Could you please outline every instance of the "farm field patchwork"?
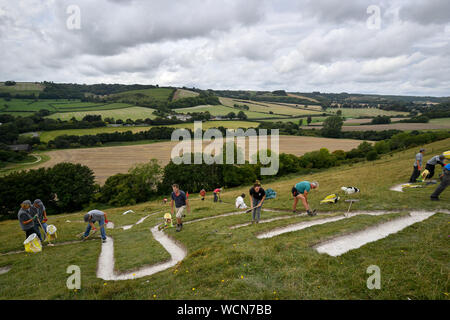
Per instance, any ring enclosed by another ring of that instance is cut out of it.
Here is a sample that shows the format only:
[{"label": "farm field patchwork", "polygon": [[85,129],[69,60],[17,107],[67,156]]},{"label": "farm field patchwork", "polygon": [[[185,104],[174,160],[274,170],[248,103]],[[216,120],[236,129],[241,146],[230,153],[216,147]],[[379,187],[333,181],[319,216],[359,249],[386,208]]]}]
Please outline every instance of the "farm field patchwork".
[{"label": "farm field patchwork", "polygon": [[204,112],[208,111],[211,115],[216,116],[224,116],[233,111],[236,115],[241,111],[245,113],[249,119],[253,119],[268,118],[276,117],[276,115],[265,113],[250,111],[246,110],[242,110],[235,108],[222,105],[204,105],[195,107],[175,109],[175,111],[181,113]]},{"label": "farm field patchwork", "polygon": [[[77,149],[57,150],[44,153],[50,157],[50,160],[35,167],[51,167],[58,163],[68,161],[74,163],[80,163],[89,167],[94,171],[96,178],[99,183],[103,184],[109,176],[118,173],[126,173],[134,164],[147,162],[153,158],[159,160],[161,164],[165,165],[169,162],[171,155],[171,150],[179,142],[160,142],[144,145],[139,145]],[[286,136],[280,136],[279,145],[279,152],[294,154],[299,156],[305,153],[323,148],[328,148],[331,152],[335,150],[343,150],[347,151],[358,146],[362,141],[347,139],[334,139],[310,137]],[[270,149],[270,142],[268,146]]]},{"label": "farm field patchwork", "polygon": [[74,116],[77,120],[81,120],[84,116],[89,115],[101,115],[103,119],[107,117],[112,118],[116,120],[120,119],[124,121],[127,119],[135,120],[140,119],[144,120],[147,118],[153,119],[157,117],[152,113],[155,109],[140,107],[126,107],[128,104],[117,103],[109,105],[105,105],[98,109],[89,111],[83,111],[61,112],[55,113],[47,117],[53,119],[69,120]]},{"label": "farm field patchwork", "polygon": [[242,100],[227,98],[220,98],[221,103],[226,106],[228,106],[239,111],[241,109],[233,108],[234,104],[241,105],[245,105],[249,106],[249,111],[265,113],[273,112],[272,117],[275,117],[280,115],[285,116],[315,115],[322,114],[317,109],[309,106],[310,110],[306,109],[305,110],[305,106],[297,107],[291,104],[278,104],[266,102],[256,102],[252,101]]}]

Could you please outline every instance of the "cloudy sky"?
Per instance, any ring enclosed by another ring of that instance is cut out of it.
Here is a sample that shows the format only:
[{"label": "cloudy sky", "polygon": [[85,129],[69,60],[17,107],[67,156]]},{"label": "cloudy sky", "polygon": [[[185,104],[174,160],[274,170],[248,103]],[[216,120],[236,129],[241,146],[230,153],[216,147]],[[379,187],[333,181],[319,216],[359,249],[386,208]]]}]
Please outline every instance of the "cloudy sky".
[{"label": "cloudy sky", "polygon": [[351,1],[333,0],[278,1],[260,0],[94,0],[0,0],[0,80],[73,82],[82,83],[133,83],[196,87],[204,89],[235,89],[340,92],[450,96],[450,0]]}]

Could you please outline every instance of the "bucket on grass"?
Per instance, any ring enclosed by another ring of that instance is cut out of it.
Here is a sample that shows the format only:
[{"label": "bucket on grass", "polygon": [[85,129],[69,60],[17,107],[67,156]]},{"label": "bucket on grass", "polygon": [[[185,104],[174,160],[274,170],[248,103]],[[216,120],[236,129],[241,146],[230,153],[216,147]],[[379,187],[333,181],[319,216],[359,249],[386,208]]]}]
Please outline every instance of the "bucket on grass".
[{"label": "bucket on grass", "polygon": [[48,225],[47,228],[47,236],[48,241],[51,241],[56,239],[57,237],[57,232],[56,234],[57,228],[53,225]]},{"label": "bucket on grass", "polygon": [[42,246],[39,238],[38,238],[36,233],[33,233],[24,241],[25,251],[31,253],[37,253],[42,251]]}]

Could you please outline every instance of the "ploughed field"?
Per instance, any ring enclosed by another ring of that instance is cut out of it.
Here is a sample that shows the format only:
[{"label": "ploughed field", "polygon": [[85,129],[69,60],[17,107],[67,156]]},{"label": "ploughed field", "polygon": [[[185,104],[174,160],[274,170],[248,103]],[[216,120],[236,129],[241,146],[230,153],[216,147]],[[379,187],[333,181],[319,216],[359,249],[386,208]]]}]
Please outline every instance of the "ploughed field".
[{"label": "ploughed field", "polygon": [[[172,150],[179,142],[175,142],[170,141],[139,145],[75,149],[68,149],[51,151],[46,153],[51,159],[33,168],[46,167],[51,167],[58,163],[63,162],[79,163],[90,167],[94,172],[98,183],[103,184],[109,176],[119,173],[126,173],[133,165],[147,162],[153,158],[158,159],[161,165],[167,164],[170,160]],[[344,139],[335,139],[299,136],[280,136],[279,141],[279,152],[282,153],[294,154],[298,156],[323,148],[327,148],[331,152],[337,150],[341,150],[348,151],[358,146],[361,142],[360,140]],[[245,157],[248,158],[248,146],[247,144]],[[268,147],[271,148],[269,136],[268,141]],[[210,144],[204,142],[204,146]]]}]

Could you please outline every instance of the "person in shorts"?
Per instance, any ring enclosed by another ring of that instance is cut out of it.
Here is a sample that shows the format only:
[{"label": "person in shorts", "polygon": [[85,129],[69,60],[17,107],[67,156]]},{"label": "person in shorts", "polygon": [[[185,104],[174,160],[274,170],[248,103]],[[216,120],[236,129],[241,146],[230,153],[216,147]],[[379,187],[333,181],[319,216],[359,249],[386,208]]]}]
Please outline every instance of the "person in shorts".
[{"label": "person in shorts", "polygon": [[177,223],[177,227],[176,231],[179,232],[181,231],[183,226],[182,221],[183,216],[185,215],[185,211],[190,212],[189,202],[184,191],[180,190],[178,184],[173,184],[172,187],[173,193],[172,191],[171,198],[171,213],[173,216],[174,212],[174,204],[175,206]]}]

